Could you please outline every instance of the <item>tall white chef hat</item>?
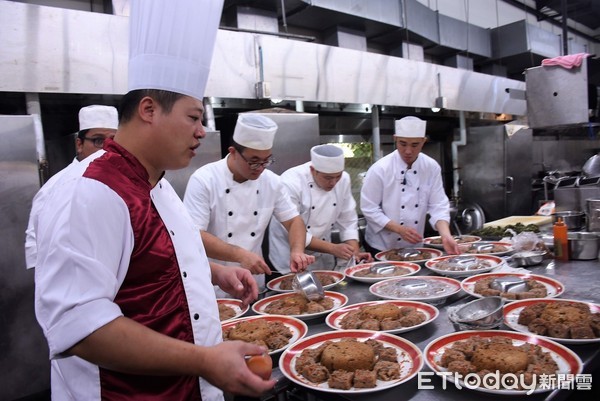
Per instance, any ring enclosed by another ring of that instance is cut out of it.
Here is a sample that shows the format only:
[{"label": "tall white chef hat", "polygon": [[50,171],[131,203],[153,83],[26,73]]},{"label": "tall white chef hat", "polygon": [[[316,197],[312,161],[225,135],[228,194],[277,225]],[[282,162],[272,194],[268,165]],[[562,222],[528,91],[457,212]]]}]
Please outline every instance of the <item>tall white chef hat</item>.
[{"label": "tall white chef hat", "polygon": [[158,89],[180,93],[202,100],[207,82],[216,36],[222,10],[223,0],[145,0],[132,0],[130,21],[128,90],[145,89]]},{"label": "tall white chef hat", "polygon": [[394,136],[399,137],[418,138],[425,137],[426,125],[426,121],[425,121],[413,116],[409,116],[395,121],[395,131]]},{"label": "tall white chef hat", "polygon": [[235,128],[233,136],[233,140],[240,145],[249,148],[259,150],[267,150],[272,148],[275,134],[278,128],[277,124],[269,118],[260,114],[252,113],[245,113],[239,115]]},{"label": "tall white chef hat", "polygon": [[334,173],[338,173],[344,170],[345,164],[343,149],[333,145],[325,144],[312,147],[311,150],[311,164],[314,169],[320,172],[329,174]]},{"label": "tall white chef hat", "polygon": [[96,128],[117,129],[118,127],[118,113],[116,108],[111,106],[95,105],[80,108],[79,115],[79,131]]}]

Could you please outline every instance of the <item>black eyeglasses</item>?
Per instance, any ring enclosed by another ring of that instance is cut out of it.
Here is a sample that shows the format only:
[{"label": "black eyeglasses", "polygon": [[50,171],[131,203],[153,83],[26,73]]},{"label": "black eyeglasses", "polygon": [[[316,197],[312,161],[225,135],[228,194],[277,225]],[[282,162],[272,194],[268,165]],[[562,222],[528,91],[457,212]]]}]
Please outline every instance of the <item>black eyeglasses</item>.
[{"label": "black eyeglasses", "polygon": [[264,161],[260,162],[251,162],[240,152],[238,152],[239,154],[242,158],[248,165],[251,170],[255,170],[261,167],[265,168],[269,166],[275,162],[274,158],[270,157]]},{"label": "black eyeglasses", "polygon": [[102,137],[95,137],[91,138],[85,137],[80,138],[83,140],[88,140],[92,142],[94,147],[99,148],[97,149],[102,149],[106,138]]}]

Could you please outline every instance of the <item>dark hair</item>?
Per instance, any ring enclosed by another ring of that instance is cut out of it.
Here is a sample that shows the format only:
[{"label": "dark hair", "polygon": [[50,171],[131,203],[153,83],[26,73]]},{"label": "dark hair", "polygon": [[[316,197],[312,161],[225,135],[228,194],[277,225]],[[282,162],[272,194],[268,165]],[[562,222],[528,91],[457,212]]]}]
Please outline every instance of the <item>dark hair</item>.
[{"label": "dark hair", "polygon": [[232,139],[231,141],[231,145],[237,152],[241,154],[248,147],[243,146],[236,142]]},{"label": "dark hair", "polygon": [[83,141],[83,139],[89,131],[91,129],[83,129],[85,130],[80,130],[77,135],[78,138]]},{"label": "dark hair", "polygon": [[119,123],[125,123],[132,119],[136,112],[137,107],[140,101],[146,96],[150,97],[156,101],[166,114],[170,113],[176,101],[185,96],[180,93],[163,90],[151,89],[140,89],[131,91],[124,95],[120,102],[118,111],[119,117]]}]

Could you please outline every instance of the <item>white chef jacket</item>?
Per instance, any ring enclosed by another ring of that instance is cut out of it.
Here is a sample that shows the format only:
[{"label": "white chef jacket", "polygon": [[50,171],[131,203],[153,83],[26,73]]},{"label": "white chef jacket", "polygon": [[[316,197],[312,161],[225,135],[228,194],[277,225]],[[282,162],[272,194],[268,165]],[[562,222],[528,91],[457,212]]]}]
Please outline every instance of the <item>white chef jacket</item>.
[{"label": "white chef jacket", "polygon": [[28,224],[26,231],[25,246],[25,250],[26,268],[29,269],[35,267],[37,254],[36,237],[34,226],[37,220],[47,196],[51,191],[54,185],[58,182],[60,178],[70,167],[79,163],[79,161],[75,157],[71,164],[54,174],[40,189],[33,198]]},{"label": "white chef jacket", "polygon": [[419,246],[402,240],[398,234],[384,229],[385,225],[391,221],[412,227],[422,234],[424,233],[427,212],[430,216],[430,223],[433,228],[439,220],[450,221],[449,208],[449,201],[444,190],[441,174],[441,168],[435,160],[425,154],[420,153],[410,169],[400,156],[399,152],[396,150],[378,161],[369,168],[361,189],[361,199],[360,206],[367,223],[365,238],[366,242],[375,249],[386,250],[397,248]]},{"label": "white chef jacket", "polygon": [[[258,179],[238,183],[233,178],[233,174],[227,166],[228,156],[220,160],[201,167],[190,177],[184,196],[184,204],[195,222],[200,228],[214,235],[225,242],[238,246],[262,256],[262,242],[270,220],[273,215],[280,223],[298,216],[298,212],[284,189],[279,176],[269,170],[264,170]],[[260,289],[264,288],[264,274],[254,275]],[[214,287],[219,297],[230,296],[216,287]],[[226,265],[239,265],[232,262],[225,262]]]},{"label": "white chef jacket", "polygon": [[[81,176],[91,160],[105,152],[98,151],[64,174],[49,193],[34,230],[38,233],[38,254],[35,272],[36,289],[35,296],[36,317],[48,340],[51,362],[52,399],[75,401],[100,400],[99,367],[75,356],[65,357],[62,353],[99,328],[123,315],[119,307],[113,301],[127,273],[134,240],[128,209],[122,198],[101,182]],[[180,270],[184,278],[183,283],[190,311],[190,317],[195,343],[204,346],[212,346],[223,341],[216,300],[212,290],[210,267],[197,229],[171,185],[163,178],[151,191],[152,202],[170,233]],[[222,391],[199,377],[201,395],[204,401],[223,401]],[[192,315],[201,310],[202,319],[194,319]]]},{"label": "white chef jacket", "polygon": [[[315,236],[325,241],[331,241],[331,231],[335,227],[340,229],[340,241],[359,240],[357,219],[356,204],[351,192],[351,181],[348,173],[343,172],[341,178],[331,191],[322,190],[314,181],[310,170],[311,162],[306,163],[289,169],[281,175],[281,179],[292,201],[296,206],[307,228],[306,246]],[[272,220],[269,229],[269,256],[273,265],[280,273],[285,274],[290,273],[290,249],[286,230],[279,222]],[[315,252],[316,262],[310,265],[310,270],[319,269],[332,269],[335,264],[333,255]]]}]

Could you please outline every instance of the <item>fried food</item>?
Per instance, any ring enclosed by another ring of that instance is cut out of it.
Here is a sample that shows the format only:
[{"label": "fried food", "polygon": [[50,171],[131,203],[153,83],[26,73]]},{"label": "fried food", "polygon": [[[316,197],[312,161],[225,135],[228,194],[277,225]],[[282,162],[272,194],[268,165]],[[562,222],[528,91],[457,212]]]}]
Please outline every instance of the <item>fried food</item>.
[{"label": "fried food", "polygon": [[300,294],[290,294],[290,295],[276,300],[267,305],[264,311],[270,314],[293,315],[310,314],[323,312],[332,309],[334,305],[334,302],[332,298],[326,296],[322,299],[318,301],[310,301],[304,296]]},{"label": "fried food", "polygon": [[223,340],[239,340],[266,346],[271,351],[279,349],[288,345],[290,340],[293,336],[291,330],[281,322],[268,322],[264,320],[256,319],[255,320],[243,321],[223,331]]},{"label": "fried food", "polygon": [[426,315],[413,307],[399,307],[395,305],[387,303],[382,304],[366,305],[347,313],[340,321],[340,326],[344,329],[356,329],[385,330],[390,330],[418,325],[426,320]]},{"label": "fried food", "polygon": [[600,314],[591,312],[588,305],[582,303],[565,301],[560,301],[551,303],[541,303],[528,306],[522,309],[517,320],[518,323],[527,326],[529,331],[536,334],[566,339],[591,339],[600,337]]},{"label": "fried food", "polygon": [[227,305],[220,303],[218,305],[219,314],[219,318],[221,322],[222,321],[230,319],[236,316],[236,314],[235,310],[231,307]]},{"label": "fried food", "polygon": [[[321,284],[323,286],[334,284],[337,281],[333,275],[321,272],[312,272],[316,278]],[[295,275],[289,275],[282,278],[279,285],[280,290],[293,290],[292,283]]]},{"label": "fried food", "polygon": [[519,292],[504,292],[491,288],[491,284],[495,278],[493,277],[486,277],[476,282],[474,286],[474,292],[486,296],[500,296],[506,298],[506,299],[517,300],[533,298],[545,298],[548,294],[546,286],[542,283],[534,279],[524,279],[527,285],[527,291]]}]

